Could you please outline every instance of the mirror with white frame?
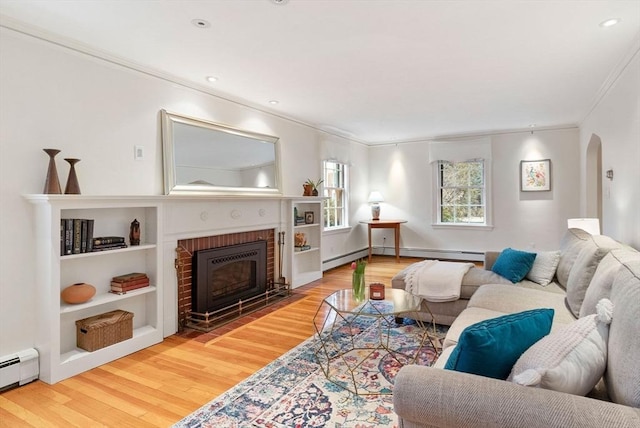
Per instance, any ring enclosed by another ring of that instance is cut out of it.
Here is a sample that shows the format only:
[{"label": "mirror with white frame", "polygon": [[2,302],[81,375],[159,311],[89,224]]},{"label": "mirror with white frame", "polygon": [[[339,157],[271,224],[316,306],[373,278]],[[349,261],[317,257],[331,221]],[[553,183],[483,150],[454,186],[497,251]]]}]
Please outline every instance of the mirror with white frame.
[{"label": "mirror with white frame", "polygon": [[204,120],[181,115],[161,110],[165,194],[233,194],[280,195],[279,149],[277,137],[246,131]]}]

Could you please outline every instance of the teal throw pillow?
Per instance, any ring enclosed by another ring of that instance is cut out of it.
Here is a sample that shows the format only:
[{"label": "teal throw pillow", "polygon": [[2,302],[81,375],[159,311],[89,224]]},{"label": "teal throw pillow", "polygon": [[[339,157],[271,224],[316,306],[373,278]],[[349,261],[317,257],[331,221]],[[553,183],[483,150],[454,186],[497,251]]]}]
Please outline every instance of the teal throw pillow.
[{"label": "teal throw pillow", "polygon": [[491,270],[514,283],[521,281],[531,269],[537,254],[533,253],[506,248],[506,249],[502,251],[496,260]]},{"label": "teal throw pillow", "polygon": [[458,343],[446,363],[445,369],[469,373],[499,379],[506,380],[512,368],[520,356],[531,346],[543,337],[549,334],[555,310],[545,308],[526,311],[490,319],[471,325],[464,329],[460,336]]}]

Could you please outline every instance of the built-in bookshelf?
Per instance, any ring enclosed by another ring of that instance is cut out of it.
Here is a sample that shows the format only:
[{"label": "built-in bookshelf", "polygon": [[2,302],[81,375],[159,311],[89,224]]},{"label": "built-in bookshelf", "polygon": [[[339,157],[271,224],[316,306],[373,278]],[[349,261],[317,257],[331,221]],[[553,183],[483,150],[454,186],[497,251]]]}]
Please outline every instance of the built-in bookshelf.
[{"label": "built-in bookshelf", "polygon": [[[321,248],[322,244],[323,212],[322,208],[323,198],[315,197],[304,197],[291,200],[290,208],[291,212],[290,231],[291,239],[289,240],[292,253],[291,261],[292,271],[292,287],[298,287],[318,279],[322,277],[322,253]],[[296,242],[296,236],[304,235],[304,245],[299,245],[300,241]]]},{"label": "built-in bookshelf", "polygon": [[[40,355],[40,379],[48,383],[54,383],[162,341],[162,305],[161,233],[160,228],[161,206],[155,198],[125,197],[91,197],[76,195],[27,195],[26,199],[35,205],[37,306],[35,312],[38,324],[36,347]],[[133,313],[133,338],[90,352],[76,347],[76,321],[115,310],[120,309]],[[128,240],[131,222],[137,220],[140,224],[140,244],[114,247],[91,251],[85,246],[84,251],[68,254],[64,251],[65,229],[63,219],[90,220],[93,227],[92,237],[124,237]],[[132,272],[145,272],[149,278],[150,286],[120,294],[110,293],[112,277]],[[81,282],[92,284],[97,290],[92,300],[79,304],[67,304],[61,300],[60,293],[65,287]]]}]

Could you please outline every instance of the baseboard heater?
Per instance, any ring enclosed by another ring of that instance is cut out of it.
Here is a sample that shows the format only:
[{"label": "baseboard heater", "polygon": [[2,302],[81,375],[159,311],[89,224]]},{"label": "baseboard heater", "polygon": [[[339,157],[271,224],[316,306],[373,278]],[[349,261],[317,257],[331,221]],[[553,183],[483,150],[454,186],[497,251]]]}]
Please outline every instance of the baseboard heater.
[{"label": "baseboard heater", "polygon": [[16,353],[0,357],[0,392],[14,387],[23,385],[37,379],[39,375],[39,355],[36,349],[30,348]]}]

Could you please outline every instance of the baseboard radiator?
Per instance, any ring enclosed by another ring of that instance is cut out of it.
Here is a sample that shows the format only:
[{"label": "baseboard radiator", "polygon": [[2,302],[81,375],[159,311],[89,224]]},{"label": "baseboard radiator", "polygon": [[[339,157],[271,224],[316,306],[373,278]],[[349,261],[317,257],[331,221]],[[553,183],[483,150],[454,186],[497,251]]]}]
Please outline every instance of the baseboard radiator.
[{"label": "baseboard radiator", "polygon": [[[422,249],[418,248],[400,248],[400,252],[401,256],[444,260],[471,261],[484,261],[484,252],[453,250]],[[323,271],[325,271],[349,263],[360,258],[365,260],[368,256],[368,249],[363,249],[328,259],[323,261]],[[372,254],[377,255],[395,256],[395,249],[387,247],[372,247]]]},{"label": "baseboard radiator", "polygon": [[30,348],[16,353],[0,357],[0,392],[14,387],[23,385],[37,379],[39,375],[39,355],[36,349]]}]

